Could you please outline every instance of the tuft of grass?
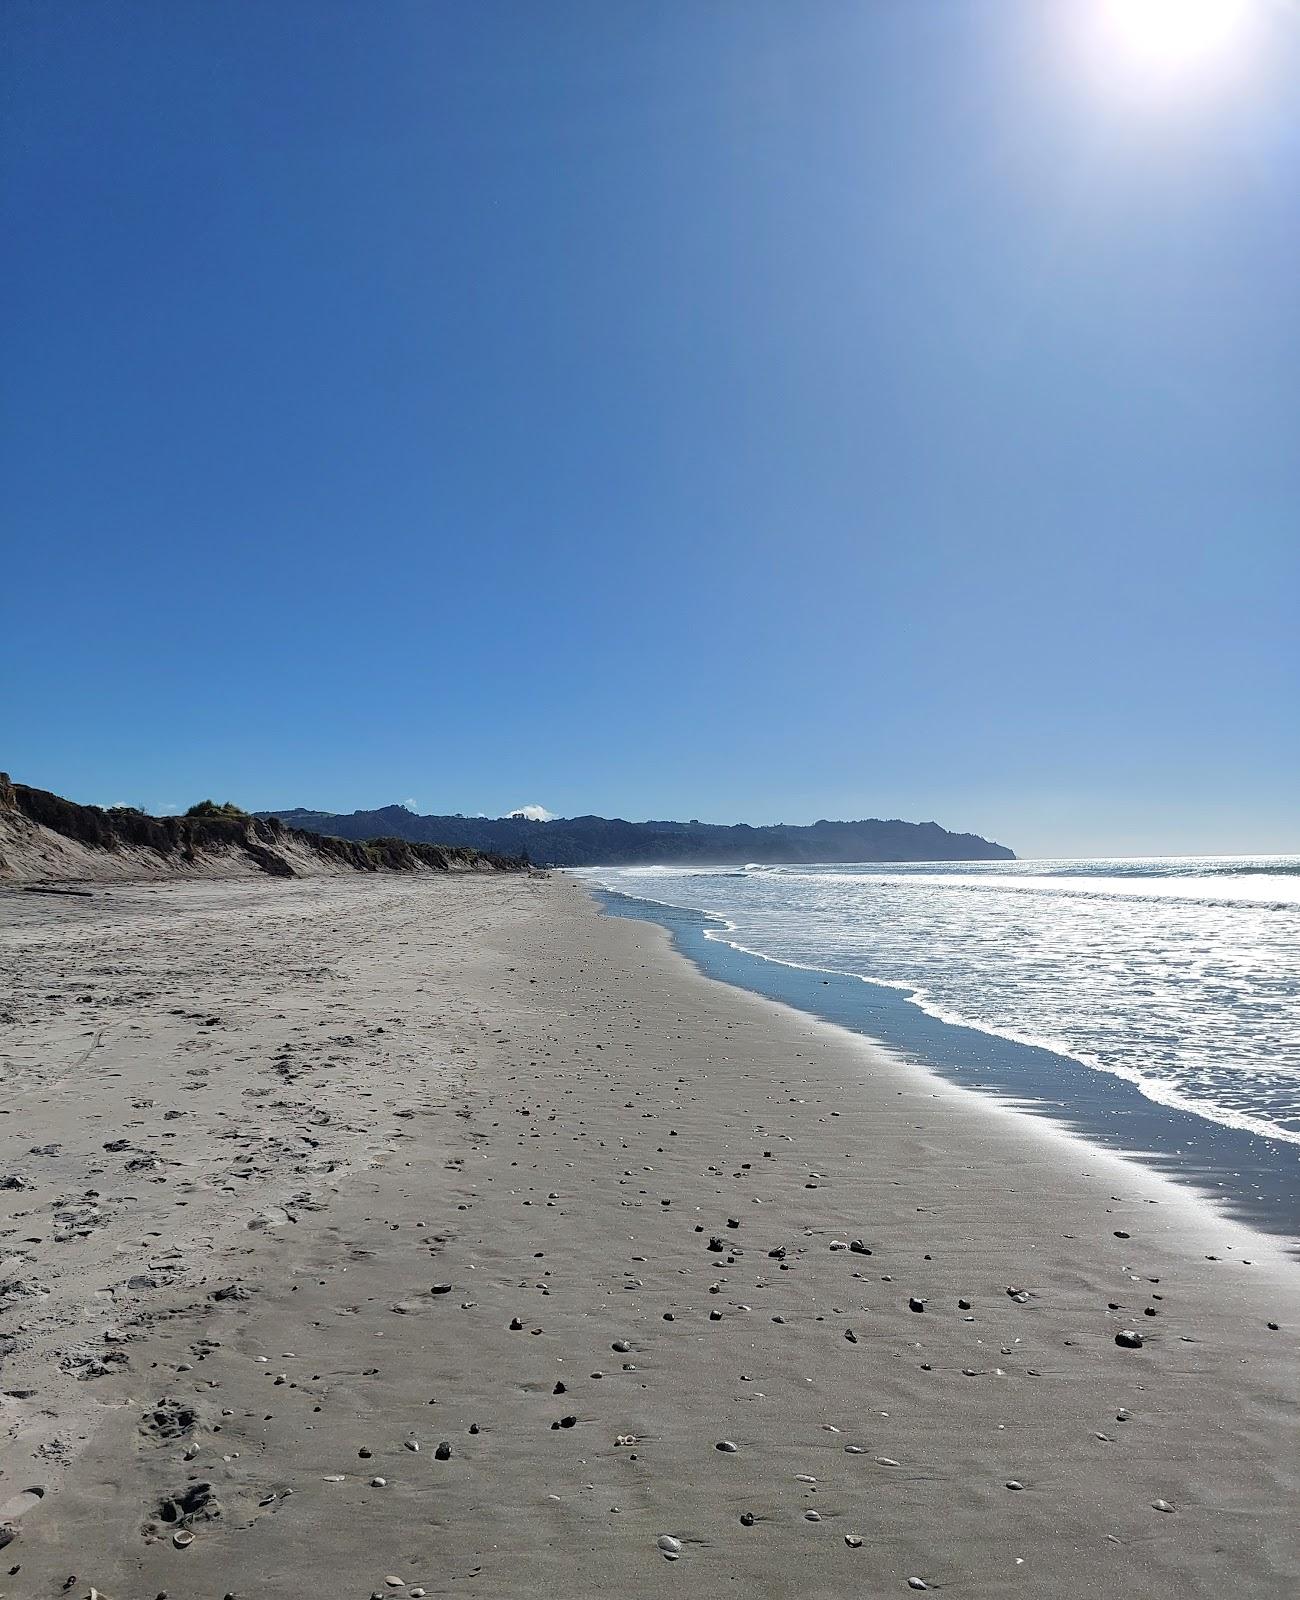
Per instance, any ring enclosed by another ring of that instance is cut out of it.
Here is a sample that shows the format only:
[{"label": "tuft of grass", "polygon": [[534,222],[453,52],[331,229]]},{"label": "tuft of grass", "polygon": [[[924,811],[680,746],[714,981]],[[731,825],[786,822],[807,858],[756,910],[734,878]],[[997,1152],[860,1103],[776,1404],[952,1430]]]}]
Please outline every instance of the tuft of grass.
[{"label": "tuft of grass", "polygon": [[188,808],[184,815],[188,818],[242,819],[247,819],[250,814],[230,801],[218,804],[208,798]]}]

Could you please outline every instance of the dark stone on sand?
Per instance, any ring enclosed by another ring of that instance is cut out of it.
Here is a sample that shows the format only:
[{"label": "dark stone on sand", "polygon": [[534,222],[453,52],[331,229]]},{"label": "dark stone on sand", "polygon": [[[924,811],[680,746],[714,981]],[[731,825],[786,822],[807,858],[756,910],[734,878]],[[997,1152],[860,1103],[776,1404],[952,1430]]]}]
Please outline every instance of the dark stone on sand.
[{"label": "dark stone on sand", "polygon": [[873,1253],[871,1249],[867,1247],[861,1239],[850,1240],[849,1247],[850,1252],[868,1256]]},{"label": "dark stone on sand", "polygon": [[433,1295],[441,1295],[450,1292],[453,1286],[449,1283],[438,1283],[432,1285],[429,1292]]},{"label": "dark stone on sand", "polygon": [[915,1313],[923,1313],[925,1309],[925,1305],[923,1301],[917,1297],[910,1297],[908,1304],[909,1310]]},{"label": "dark stone on sand", "polygon": [[1122,1330],[1115,1335],[1115,1344],[1123,1348],[1135,1349],[1142,1348],[1144,1343],[1143,1336],[1133,1330]]},{"label": "dark stone on sand", "polygon": [[737,1453],[738,1449],[737,1445],[732,1441],[724,1439],[717,1442],[715,1446],[716,1450],[723,1453]]},{"label": "dark stone on sand", "polygon": [[450,1459],[452,1453],[449,1441],[441,1441],[436,1447],[434,1454],[436,1460],[445,1461]]},{"label": "dark stone on sand", "polygon": [[753,1513],[748,1512],[740,1515],[739,1521],[742,1526],[748,1527],[752,1527],[756,1521]]}]

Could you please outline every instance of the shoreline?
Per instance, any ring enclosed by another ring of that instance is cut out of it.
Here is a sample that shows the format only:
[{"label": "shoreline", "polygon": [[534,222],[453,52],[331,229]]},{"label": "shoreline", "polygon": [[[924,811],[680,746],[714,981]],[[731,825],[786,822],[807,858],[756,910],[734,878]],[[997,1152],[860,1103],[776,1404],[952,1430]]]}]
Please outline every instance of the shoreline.
[{"label": "shoreline", "polygon": [[787,962],[733,942],[720,915],[632,895],[578,879],[607,914],[647,921],[666,929],[675,949],[705,975],[818,1017],[935,1075],[939,1080],[978,1093],[1030,1117],[1047,1120],[1096,1149],[1119,1155],[1183,1186],[1216,1211],[1286,1245],[1293,1257],[1300,1260],[1300,1146],[1212,1120],[1198,1112],[1151,1098],[1138,1085],[1059,1050],[942,1015],[915,1002],[907,986],[879,983],[851,973]]},{"label": "shoreline", "polygon": [[[584,886],[561,879],[134,885],[97,900],[0,902],[0,976],[14,979],[14,1011],[0,1027],[0,1170],[26,1186],[0,1192],[9,1303],[0,1315],[0,1518],[17,1531],[3,1553],[5,1600],[101,1595],[451,1594],[722,1593],[735,1581],[757,1594],[909,1593],[909,1580],[972,1594],[1216,1596],[1229,1586],[1282,1594],[1300,1578],[1300,1551],[1285,1515],[1298,1490],[1296,1346],[1300,1281],[1276,1246],[1144,1170],[932,1076],[817,1018],[707,977],[673,950],[662,927],[600,916]],[[64,1366],[80,1350],[104,1371]]]}]

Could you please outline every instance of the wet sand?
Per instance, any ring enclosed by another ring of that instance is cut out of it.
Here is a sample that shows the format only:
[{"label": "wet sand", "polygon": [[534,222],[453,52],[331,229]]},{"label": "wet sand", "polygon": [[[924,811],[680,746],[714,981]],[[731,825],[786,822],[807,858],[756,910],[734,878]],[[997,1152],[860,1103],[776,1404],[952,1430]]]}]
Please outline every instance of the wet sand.
[{"label": "wet sand", "polygon": [[303,1597],[307,1595],[908,1594],[922,1586],[972,1596],[1285,1596],[1300,1584],[1294,1513],[1300,1487],[1300,1271],[1269,1241],[1219,1217],[1167,1181],[880,1053],[822,1022],[704,978],[649,924],[603,919],[571,881],[471,878],[115,886],[89,900],[0,895],[0,1526],[0,1596]]}]

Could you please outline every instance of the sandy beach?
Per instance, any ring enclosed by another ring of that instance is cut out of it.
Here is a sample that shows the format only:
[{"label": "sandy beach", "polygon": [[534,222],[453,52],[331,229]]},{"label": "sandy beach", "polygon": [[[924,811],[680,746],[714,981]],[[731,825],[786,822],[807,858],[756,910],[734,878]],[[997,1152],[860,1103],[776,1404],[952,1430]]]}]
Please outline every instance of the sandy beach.
[{"label": "sandy beach", "polygon": [[0,894],[0,1597],[237,1597],[905,1594],[926,1588],[966,1596],[1288,1596],[1300,1588],[1299,1266],[1162,1178],[905,1064],[822,1022],[702,977],[653,925],[601,918],[583,888],[564,877],[454,876],[113,884],[88,899]]}]

